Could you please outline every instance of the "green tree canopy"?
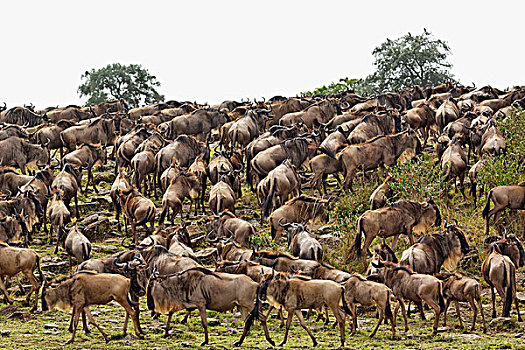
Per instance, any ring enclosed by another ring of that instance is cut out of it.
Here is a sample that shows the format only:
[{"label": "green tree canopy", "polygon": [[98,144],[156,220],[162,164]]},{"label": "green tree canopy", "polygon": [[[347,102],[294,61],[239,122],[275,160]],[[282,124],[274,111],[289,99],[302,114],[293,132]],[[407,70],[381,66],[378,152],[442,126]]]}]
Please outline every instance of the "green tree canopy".
[{"label": "green tree canopy", "polygon": [[450,53],[450,48],[446,42],[436,38],[424,28],[423,33],[415,36],[410,33],[394,40],[388,39],[372,51],[375,58],[374,64],[376,71],[365,79],[365,87],[373,92],[378,93],[388,91],[397,91],[415,85],[426,86],[437,85],[449,81],[455,81],[450,71],[452,64],[447,61]]},{"label": "green tree canopy", "polygon": [[303,96],[307,96],[326,95],[335,94],[340,92],[349,90],[357,93],[361,93],[360,89],[363,83],[363,79],[357,79],[341,78],[337,83],[333,82],[328,85],[324,85],[314,90],[301,93]]},{"label": "green tree canopy", "polygon": [[146,104],[156,103],[164,100],[164,96],[158,93],[154,88],[160,86],[160,82],[144,68],[139,64],[122,65],[118,62],[99,69],[92,69],[84,73],[81,77],[83,83],[79,86],[78,91],[80,97],[88,96],[87,105],[94,105],[112,99],[118,99],[122,98],[126,100],[131,109]]}]

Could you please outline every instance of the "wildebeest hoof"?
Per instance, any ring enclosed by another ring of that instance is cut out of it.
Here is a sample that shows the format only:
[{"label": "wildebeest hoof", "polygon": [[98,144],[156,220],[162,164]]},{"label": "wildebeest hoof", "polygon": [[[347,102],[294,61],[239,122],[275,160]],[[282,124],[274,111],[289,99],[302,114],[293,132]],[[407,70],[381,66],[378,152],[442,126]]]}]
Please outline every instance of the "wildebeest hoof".
[{"label": "wildebeest hoof", "polygon": [[242,342],[240,341],[236,341],[232,344],[237,347],[238,347],[242,345]]},{"label": "wildebeest hoof", "polygon": [[267,339],[268,342],[274,347],[275,346],[275,342],[271,339]]},{"label": "wildebeest hoof", "polygon": [[208,341],[204,341],[199,345],[202,346],[209,344],[208,343]]}]

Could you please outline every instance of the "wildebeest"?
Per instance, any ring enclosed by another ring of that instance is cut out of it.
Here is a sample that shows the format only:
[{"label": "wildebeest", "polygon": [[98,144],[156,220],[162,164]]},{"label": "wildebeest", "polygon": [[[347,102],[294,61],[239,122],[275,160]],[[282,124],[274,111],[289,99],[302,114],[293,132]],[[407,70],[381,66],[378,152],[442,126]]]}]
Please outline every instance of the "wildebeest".
[{"label": "wildebeest", "polygon": [[239,119],[232,124],[228,132],[229,139],[231,140],[231,146],[234,147],[240,146],[242,148],[246,147],[254,138],[258,137],[261,130],[264,130],[266,122],[269,118],[267,115],[272,110],[256,108],[258,109],[248,109],[244,116]]},{"label": "wildebeest", "polygon": [[296,124],[300,122],[304,123],[309,128],[313,128],[315,124],[325,123],[332,119],[336,115],[340,115],[342,112],[338,103],[330,100],[325,100],[311,105],[302,111],[288,113],[282,116],[279,121],[279,125],[288,126]]},{"label": "wildebeest", "polygon": [[407,123],[412,129],[417,130],[421,129],[423,137],[423,148],[426,147],[430,131],[432,126],[435,125],[435,120],[434,118],[435,112],[429,104],[423,103],[417,107],[410,109],[406,111],[405,119]]},{"label": "wildebeest", "polygon": [[388,135],[393,133],[397,133],[401,131],[400,117],[396,112],[392,113],[389,113],[385,115],[380,115],[370,114],[365,116],[361,121],[350,133],[347,137],[348,142],[351,144],[356,144],[363,143],[373,138],[384,135]]},{"label": "wildebeest", "polygon": [[376,326],[369,337],[373,337],[376,333],[381,323],[385,317],[390,321],[392,329],[392,338],[395,338],[395,321],[390,306],[390,302],[392,294],[392,290],[385,285],[381,283],[366,280],[364,277],[358,274],[352,274],[344,283],[344,298],[351,312],[352,320],[353,318],[351,336],[355,334],[357,326],[357,315],[356,304],[360,304],[368,307],[376,305],[379,316]]},{"label": "wildebeest", "polygon": [[114,149],[116,149],[115,157],[115,171],[121,167],[129,166],[138,146],[151,135],[150,129],[146,126],[138,126],[125,135],[120,137],[115,144]]},{"label": "wildebeest", "polygon": [[[323,251],[322,247],[315,237],[307,231],[303,224],[293,223],[282,224],[279,222],[280,226],[284,227],[288,232],[287,238],[288,242],[288,248],[293,255],[301,259],[305,259],[314,260],[320,262],[322,261]],[[285,218],[281,218],[281,220]]]},{"label": "wildebeest", "polygon": [[[207,179],[208,177],[206,164],[204,160],[204,154],[200,154],[195,160],[188,169],[189,172],[195,174],[195,175],[200,183],[200,200],[201,201],[195,201],[195,206],[194,208],[196,216],[198,213],[198,206],[199,202],[200,202],[202,212],[204,215],[204,203],[207,185]],[[191,206],[190,209],[191,211]]]},{"label": "wildebeest", "polygon": [[295,273],[300,273],[303,275],[311,277],[321,264],[318,261],[296,258],[286,253],[262,251],[252,252],[250,260],[252,260],[266,266],[271,267],[276,271],[280,272]]},{"label": "wildebeest", "polygon": [[488,123],[487,127],[481,138],[481,142],[477,148],[478,154],[487,154],[493,156],[495,156],[506,153],[506,142],[503,134],[496,126],[492,118]]},{"label": "wildebeest", "polygon": [[117,274],[96,273],[91,271],[81,271],[69,279],[63,282],[56,287],[44,288],[42,292],[42,307],[43,311],[56,308],[66,311],[72,309],[71,324],[72,337],[65,344],[69,344],[73,342],[75,337],[78,323],[81,313],[85,321],[85,315],[87,314],[90,322],[100,331],[106,341],[110,341],[108,337],[95,321],[88,308],[91,305],[105,305],[111,301],[115,301],[121,305],[126,311],[126,318],[124,324],[123,333],[126,334],[128,317],[131,316],[137,337],[143,339],[143,335],[140,331],[140,327],[137,315],[133,307],[138,305],[129,299],[129,293],[131,288],[129,279],[121,275]]},{"label": "wildebeest", "polygon": [[252,224],[242,219],[238,218],[230,210],[226,210],[213,217],[209,218],[209,221],[207,229],[207,239],[213,241],[220,238],[230,238],[244,248],[250,248],[250,238],[255,235],[255,229]]},{"label": "wildebeest", "polygon": [[116,140],[116,133],[118,133],[120,129],[120,117],[101,116],[87,124],[82,124],[77,126],[73,126],[64,130],[60,134],[63,146],[71,153],[78,145],[85,144],[99,144],[105,147],[109,145],[114,145]]},{"label": "wildebeest", "polygon": [[209,208],[215,215],[227,209],[235,214],[235,204],[237,200],[237,195],[227,181],[226,175],[225,177],[224,175],[220,177],[220,181],[211,187],[209,194]]},{"label": "wildebeest", "polygon": [[84,192],[87,192],[88,187],[89,183],[91,183],[95,192],[98,193],[95,182],[93,178],[92,169],[94,166],[98,165],[102,166],[106,161],[106,151],[101,145],[85,144],[80,147],[80,148],[73,151],[64,156],[62,160],[62,164],[70,164],[77,169],[81,171],[81,169],[87,169],[88,174],[88,178],[86,182],[86,187]]},{"label": "wildebeest", "polygon": [[44,210],[41,205],[33,190],[28,190],[9,200],[0,200],[0,217],[19,215],[23,215],[26,221],[28,231],[33,232],[33,226],[40,221],[44,214]]},{"label": "wildebeest", "polygon": [[156,169],[157,183],[160,183],[160,178],[165,169],[172,163],[174,158],[178,161],[178,166],[185,168],[189,167],[194,161],[196,157],[203,153],[204,157],[203,158],[205,162],[209,162],[209,149],[206,144],[201,143],[191,136],[185,135],[180,135],[170,144],[160,150],[155,157],[156,161]]},{"label": "wildebeest", "polygon": [[278,242],[284,229],[279,223],[284,224],[289,223],[298,222],[303,218],[307,220],[318,220],[323,223],[327,223],[329,220],[328,208],[329,202],[327,199],[322,199],[313,197],[306,195],[300,195],[285,203],[283,206],[273,211],[268,218],[268,222],[270,226],[272,239]]},{"label": "wildebeest", "polygon": [[436,123],[438,127],[440,132],[443,132],[443,130],[447,124],[454,121],[459,118],[459,109],[455,100],[451,96],[437,109],[435,119],[436,117]]},{"label": "wildebeest", "polygon": [[120,190],[125,190],[131,186],[128,175],[125,168],[119,168],[118,173],[111,187],[110,191],[110,195],[115,213],[116,220],[119,221],[119,231],[120,229],[120,223],[119,218],[122,211],[122,206],[120,194]]},{"label": "wildebeest", "polygon": [[[487,196],[486,204],[482,212],[482,216],[486,222],[486,234],[488,237],[489,231],[489,223],[490,217],[494,215],[494,221],[497,222],[503,210],[507,208],[514,210],[520,210],[525,209],[525,182],[512,186],[497,186],[490,190]],[[494,207],[490,210],[491,200],[494,204]]]},{"label": "wildebeest", "polygon": [[[176,215],[180,213],[181,219],[183,215],[182,204],[185,198],[189,198],[191,202],[199,199],[200,189],[201,184],[198,178],[193,174],[182,171],[174,177],[163,196],[162,201],[162,211],[159,220],[159,225],[162,225],[166,216],[170,208],[172,209],[172,213],[171,220],[173,225]],[[190,210],[188,210],[187,217],[190,215]],[[189,208],[191,209],[191,203]]]},{"label": "wildebeest", "polygon": [[[518,239],[514,234],[505,234],[504,237],[491,243],[497,248],[497,251],[504,255],[508,256],[514,264],[516,268],[519,268],[525,266],[525,252],[521,243]],[[488,239],[492,237],[486,238]]]},{"label": "wildebeest", "polygon": [[265,275],[272,272],[272,268],[262,265],[252,261],[247,260],[243,261],[231,261],[225,260],[217,263],[217,272],[224,272],[234,274],[242,274],[246,275],[256,282],[261,283]]},{"label": "wildebeest", "polygon": [[461,328],[463,328],[463,323],[460,314],[459,302],[467,302],[474,312],[472,324],[470,331],[474,332],[478,309],[476,302],[479,307],[483,323],[483,331],[486,332],[487,330],[481,299],[481,286],[476,280],[462,276],[456,273],[441,273],[434,276],[443,281],[443,295],[446,300],[445,309],[443,317],[443,326],[446,327],[447,313],[448,308],[451,301],[455,301],[456,312]]},{"label": "wildebeest", "polygon": [[308,157],[312,155],[318,145],[316,139],[318,135],[314,134],[307,137],[299,137],[283,141],[279,144],[271,147],[257,154],[251,161],[250,168],[252,172],[246,175],[250,183],[256,184],[263,178],[273,169],[274,169],[286,159],[289,158],[292,164],[298,168],[303,164]]},{"label": "wildebeest", "polygon": [[[430,275],[414,273],[410,268],[390,262],[379,261],[378,263],[373,263],[382,279],[389,288],[391,288],[398,301],[394,311],[393,319],[396,319],[397,313],[400,306],[402,312],[405,324],[405,332],[409,331],[405,307],[403,299],[406,299],[418,303],[424,301],[434,310],[435,318],[433,326],[433,334],[437,333],[440,313],[444,312],[445,306],[441,281],[435,277]],[[420,308],[422,315],[423,310]]]},{"label": "wildebeest", "polygon": [[53,242],[52,241],[52,237],[53,231],[56,235],[56,240],[55,255],[58,250],[59,242],[64,239],[64,230],[65,226],[71,221],[71,214],[62,200],[63,194],[62,190],[56,188],[53,192],[53,197],[48,207],[49,214],[49,218],[51,225],[49,236],[49,243]]},{"label": "wildebeest", "polygon": [[427,235],[421,237],[418,242],[404,251],[400,260],[401,265],[409,266],[414,272],[433,275],[439,273],[442,266],[449,271],[455,270],[457,262],[466,254],[470,251],[470,248],[464,232],[456,224],[449,224],[444,232]]},{"label": "wildebeest", "polygon": [[62,199],[68,210],[71,212],[70,204],[72,198],[75,202],[75,214],[78,219],[79,217],[78,196],[78,192],[81,185],[81,175],[77,169],[71,164],[66,163],[63,167],[62,171],[56,175],[51,185],[51,190],[53,191],[58,189],[62,191],[63,195]]},{"label": "wildebeest", "polygon": [[301,325],[307,332],[311,339],[315,348],[317,345],[317,341],[307,326],[302,314],[301,309],[320,309],[327,305],[333,313],[339,326],[341,346],[344,347],[345,337],[345,315],[339,304],[342,304],[349,311],[344,298],[344,288],[338,283],[328,280],[313,280],[303,277],[290,277],[285,273],[272,274],[265,275],[258,292],[258,298],[263,301],[268,301],[272,307],[283,308],[288,312],[284,337],[279,346],[286,344],[288,333],[294,314],[298,318]]},{"label": "wildebeest", "polygon": [[22,125],[26,127],[32,127],[40,124],[49,119],[44,114],[44,116],[37,114],[29,109],[24,107],[14,107],[7,110],[1,121],[6,123],[13,124]]},{"label": "wildebeest", "polygon": [[492,317],[496,318],[495,289],[500,297],[504,300],[502,315],[504,317],[509,317],[512,306],[514,300],[519,323],[522,319],[519,310],[519,302],[516,296],[516,267],[510,258],[498,251],[498,245],[491,245],[489,252],[482,266],[482,274],[484,279],[490,287],[492,300]]},{"label": "wildebeest", "polygon": [[298,196],[300,193],[301,180],[296,168],[289,159],[287,159],[274,169],[270,171],[266,177],[257,185],[257,191],[256,191],[259,203],[262,207],[261,208],[262,213],[261,217],[261,221],[268,216],[271,210],[278,207],[286,202],[292,197]]},{"label": "wildebeest", "polygon": [[465,200],[464,181],[465,175],[467,168],[467,159],[464,153],[458,138],[453,137],[443,154],[441,159],[442,175],[441,184],[445,184],[445,192],[447,188],[446,184],[452,179],[457,190],[456,179],[459,179],[459,189]]},{"label": "wildebeest", "polygon": [[91,244],[87,237],[86,237],[80,232],[75,224],[74,226],[70,228],[67,236],[64,243],[64,248],[68,254],[70,263],[70,267],[72,266],[71,261],[71,257],[74,257],[77,261],[77,265],[85,261],[90,259],[91,249]]},{"label": "wildebeest", "polygon": [[[137,152],[131,160],[131,165],[134,171],[133,176],[133,183],[140,193],[143,180],[144,182],[144,194],[148,194],[148,189],[153,189],[155,196],[156,194],[155,187],[156,189],[155,181],[156,177],[153,175],[155,170],[155,156],[158,148],[152,145],[147,145],[143,151]],[[152,175],[149,182],[151,186],[148,186],[148,175]]]},{"label": "wildebeest", "polygon": [[25,243],[29,241],[28,237],[29,235],[25,221],[24,215],[20,214],[18,215],[8,215],[0,219],[0,242],[13,243],[17,243],[21,241],[22,235],[25,239]]},{"label": "wildebeest", "polygon": [[172,120],[168,122],[168,138],[173,139],[179,135],[195,135],[196,138],[202,141],[208,137],[212,130],[218,128],[225,123],[229,121],[229,115],[224,111],[211,111],[202,109],[198,109],[188,115],[184,115],[173,118]]},{"label": "wildebeest", "polygon": [[374,210],[386,206],[388,202],[388,198],[392,195],[393,192],[389,184],[392,179],[392,177],[389,173],[381,185],[378,186],[373,192],[370,197],[370,210]]},{"label": "wildebeest", "polygon": [[228,311],[236,307],[240,310],[242,319],[245,320],[255,305],[254,300],[256,296],[257,284],[247,276],[213,272],[201,267],[194,267],[180,273],[164,276],[153,276],[148,285],[147,292],[147,305],[150,310],[168,315],[165,331],[165,336],[169,335],[170,323],[173,313],[181,310],[198,308],[204,330],[205,338],[201,345],[202,346],[208,343],[208,326],[206,313],[207,309],[218,311]]},{"label": "wildebeest", "polygon": [[[44,278],[44,276],[40,268],[40,259],[38,255],[34,250],[26,248],[11,247],[6,243],[0,241],[0,289],[3,293],[8,303],[11,303],[8,292],[4,283],[4,277],[17,276],[21,271],[31,284],[31,288],[26,298],[26,304],[28,304],[32,293],[35,292],[35,299],[31,311],[37,310],[38,296],[40,285]],[[33,272],[36,266],[39,274],[39,282]]]},{"label": "wildebeest", "polygon": [[[125,219],[125,229],[127,232],[127,224],[129,220],[131,222],[132,232],[134,239],[134,243],[137,244],[136,226],[140,225],[144,225],[147,231],[151,233],[154,229],[155,209],[155,204],[149,199],[143,196],[135,188],[131,187],[124,190],[120,190],[120,194],[121,198],[120,202],[122,206]],[[151,224],[149,229],[147,225],[148,221]]]},{"label": "wildebeest", "polygon": [[[6,125],[0,124],[1,127],[0,132],[0,140],[3,140],[8,138],[14,136],[24,139],[27,139],[29,136],[28,132],[22,127],[17,125],[9,124]],[[45,145],[48,141],[44,140],[46,142],[41,142],[40,145]]]},{"label": "wildebeest", "polygon": [[47,148],[36,145],[18,137],[11,137],[0,141],[0,166],[14,166],[20,168],[22,173],[25,174],[27,165],[34,163],[40,168],[49,163],[49,152]]},{"label": "wildebeest", "polygon": [[39,129],[34,136],[37,143],[41,145],[47,145],[48,150],[60,150],[60,155],[62,159],[63,153],[63,144],[60,135],[61,132],[75,125],[75,123],[70,121],[65,120],[61,120],[53,125],[45,126]]},{"label": "wildebeest", "polygon": [[405,152],[409,151],[415,154],[420,153],[421,146],[419,140],[412,129],[396,134],[376,137],[362,144],[356,145],[351,145],[342,150],[337,156],[341,161],[345,180],[344,185],[344,190],[352,189],[352,181],[358,169],[363,169],[363,171],[374,169],[385,165],[390,166],[396,163],[399,157]]},{"label": "wildebeest", "polygon": [[[352,249],[355,250],[358,258],[362,258],[363,266],[366,267],[366,256],[368,253],[368,248],[376,236],[384,238],[394,236],[393,248],[400,234],[407,234],[409,238],[410,243],[414,244],[412,233],[415,229],[416,232],[426,231],[432,225],[441,226],[441,215],[439,209],[433,199],[429,198],[425,202],[421,203],[408,200],[400,200],[386,207],[375,210],[371,210],[366,212],[360,216],[357,222],[357,231],[355,241]],[[361,234],[365,234],[365,242],[361,248]]]}]

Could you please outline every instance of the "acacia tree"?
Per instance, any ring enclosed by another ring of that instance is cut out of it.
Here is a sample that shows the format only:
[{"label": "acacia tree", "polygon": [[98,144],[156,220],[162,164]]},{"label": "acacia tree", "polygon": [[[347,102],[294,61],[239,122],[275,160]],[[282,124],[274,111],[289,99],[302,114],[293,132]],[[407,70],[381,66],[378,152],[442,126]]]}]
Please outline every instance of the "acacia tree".
[{"label": "acacia tree", "polygon": [[387,91],[397,91],[415,85],[425,86],[436,85],[449,81],[456,81],[450,71],[452,64],[447,61],[451,50],[446,41],[434,38],[431,33],[424,29],[423,33],[415,36],[410,33],[394,40],[388,39],[379,46],[374,49],[372,53],[375,58],[374,64],[376,71],[365,79],[365,87],[375,93]]},{"label": "acacia tree", "polygon": [[78,88],[78,92],[81,97],[88,96],[87,105],[94,105],[112,99],[118,99],[122,98],[126,100],[131,108],[137,107],[141,105],[154,103],[162,101],[165,97],[157,92],[154,87],[160,87],[160,82],[144,68],[139,64],[122,65],[118,62],[99,69],[92,69],[84,73],[80,78],[84,81]]}]

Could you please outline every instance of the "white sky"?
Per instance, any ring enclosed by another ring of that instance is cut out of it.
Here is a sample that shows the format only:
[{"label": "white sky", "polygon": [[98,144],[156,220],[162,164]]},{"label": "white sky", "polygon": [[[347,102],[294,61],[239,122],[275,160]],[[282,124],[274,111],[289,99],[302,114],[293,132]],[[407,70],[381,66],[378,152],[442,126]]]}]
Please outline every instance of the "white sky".
[{"label": "white sky", "polygon": [[364,77],[373,71],[372,50],[388,37],[392,39],[408,33],[421,33],[424,26],[438,38],[448,41],[453,54],[450,59],[454,66],[452,71],[461,82],[481,86],[487,83],[500,88],[525,83],[525,50],[523,44],[523,17],[525,1],[509,1],[326,1],[95,1],[3,1],[0,5],[0,102],[5,101],[10,106],[32,102],[38,108],[53,105],[82,104],[86,100],[78,98],[77,91],[81,74],[88,69],[101,67],[113,62],[142,64],[162,83],[158,91],[171,99],[216,103],[226,99],[282,95],[292,96],[344,77]]}]

